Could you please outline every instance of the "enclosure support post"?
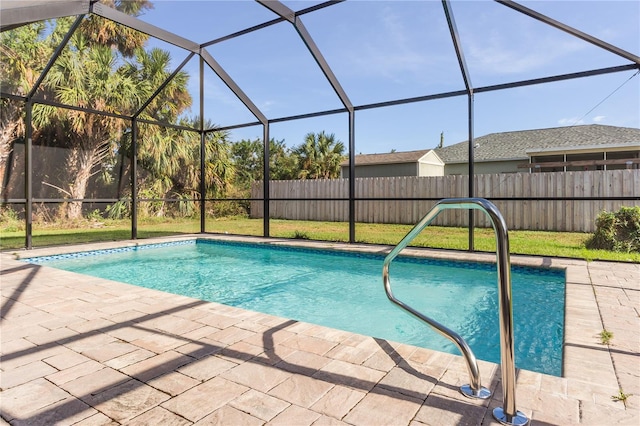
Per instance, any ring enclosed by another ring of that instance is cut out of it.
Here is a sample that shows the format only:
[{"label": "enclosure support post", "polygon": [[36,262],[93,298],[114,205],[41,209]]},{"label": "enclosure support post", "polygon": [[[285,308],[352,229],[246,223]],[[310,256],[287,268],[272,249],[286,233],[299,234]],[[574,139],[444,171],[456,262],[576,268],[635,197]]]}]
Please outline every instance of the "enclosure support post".
[{"label": "enclosure support post", "polygon": [[263,125],[264,132],[263,139],[263,168],[264,172],[263,181],[263,234],[265,238],[270,236],[269,220],[270,216],[270,189],[269,185],[270,177],[270,151],[269,128],[269,122]]},{"label": "enclosure support post", "polygon": [[[469,144],[468,155],[469,172],[468,170],[469,186],[469,192],[468,196],[471,198],[475,197],[475,192],[473,184],[474,177],[473,156],[474,143],[473,136],[473,103],[474,91],[470,76],[463,52],[461,43],[450,2],[450,0],[442,0],[443,7],[461,72],[468,98],[468,140]],[[468,213],[468,239],[468,251],[474,251],[474,212],[470,209]]]},{"label": "enclosure support post", "polygon": [[205,180],[206,172],[205,174],[206,160],[206,148],[205,144],[206,140],[206,135],[204,131],[204,61],[202,57],[200,57],[199,65],[200,83],[199,93],[200,99],[200,120],[199,124],[200,144],[200,232],[203,233],[206,231],[206,184]]},{"label": "enclosure support post", "polygon": [[200,186],[199,190],[200,194],[200,232],[204,234],[206,227],[206,223],[205,219],[206,211],[206,183],[205,179],[206,155],[206,133],[202,130],[198,133],[200,133]]},{"label": "enclosure support post", "polygon": [[137,170],[137,122],[136,118],[132,118],[131,137],[131,239],[133,240],[137,239],[137,222],[138,198],[137,200],[138,193]]},{"label": "enclosure support post", "polygon": [[[468,188],[469,191],[468,198],[475,198],[475,190],[474,181],[475,177],[474,162],[474,102],[474,94],[472,90],[468,93],[468,138],[469,142],[468,153],[469,160],[468,177],[469,177]],[[468,212],[468,251],[475,251],[474,238],[475,219],[474,212],[471,208]]]},{"label": "enclosure support post", "polygon": [[32,114],[33,104],[30,99],[26,102],[25,121],[25,246],[28,250],[32,249],[32,241],[33,187],[32,150],[32,134],[33,130],[32,123]]},{"label": "enclosure support post", "polygon": [[355,110],[349,110],[349,185],[349,204],[348,208],[349,210],[349,243],[356,243],[355,220],[355,164]]}]

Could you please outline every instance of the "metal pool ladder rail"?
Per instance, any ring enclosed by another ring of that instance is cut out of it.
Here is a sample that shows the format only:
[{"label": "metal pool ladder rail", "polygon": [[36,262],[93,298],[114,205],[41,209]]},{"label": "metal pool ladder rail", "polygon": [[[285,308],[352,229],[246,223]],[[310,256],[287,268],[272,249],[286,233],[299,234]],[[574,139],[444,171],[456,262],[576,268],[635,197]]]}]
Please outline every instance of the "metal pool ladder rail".
[{"label": "metal pool ladder rail", "polygon": [[503,395],[503,407],[498,407],[493,410],[493,417],[502,424],[524,426],[530,421],[524,414],[516,409],[515,394],[515,373],[512,298],[510,268],[509,240],[506,224],[502,215],[494,204],[484,198],[453,198],[440,200],[414,227],[385,258],[383,266],[383,280],[387,297],[395,304],[422,320],[455,344],[464,356],[470,378],[470,384],[461,386],[460,391],[467,397],[486,399],[491,396],[491,391],[482,386],[476,358],[466,341],[458,334],[394,297],[391,288],[389,269],[391,263],[407,245],[443,211],[450,209],[474,209],[483,211],[490,219],[496,236],[496,251],[499,292],[499,304],[501,364]]}]

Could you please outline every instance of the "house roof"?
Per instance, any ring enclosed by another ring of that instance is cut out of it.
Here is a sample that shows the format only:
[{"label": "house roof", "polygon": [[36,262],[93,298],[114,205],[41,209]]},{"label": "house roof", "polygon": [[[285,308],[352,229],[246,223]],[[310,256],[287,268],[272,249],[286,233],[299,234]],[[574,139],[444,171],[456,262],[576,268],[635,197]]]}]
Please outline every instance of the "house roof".
[{"label": "house roof", "polygon": [[[355,156],[355,164],[358,166],[368,165],[391,164],[416,163],[423,157],[432,150],[430,148],[425,150],[421,150],[400,152],[373,154],[360,154]],[[340,164],[342,166],[348,166],[350,161],[346,160]]]},{"label": "house roof", "polygon": [[[475,138],[475,162],[487,161],[528,160],[528,153],[550,151],[560,152],[564,150],[593,149],[629,146],[630,149],[640,147],[640,129],[634,128],[619,127],[593,124],[589,125],[495,133]],[[445,164],[458,163],[466,163],[468,159],[468,140],[456,144],[434,150]]]}]

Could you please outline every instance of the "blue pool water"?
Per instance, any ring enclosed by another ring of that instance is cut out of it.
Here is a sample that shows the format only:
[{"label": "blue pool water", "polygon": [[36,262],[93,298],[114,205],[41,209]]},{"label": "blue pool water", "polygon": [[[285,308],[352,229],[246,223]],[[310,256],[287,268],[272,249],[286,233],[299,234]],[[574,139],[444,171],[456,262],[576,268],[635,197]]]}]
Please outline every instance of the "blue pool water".
[{"label": "blue pool water", "polygon": [[[451,353],[459,353],[452,343],[391,303],[385,296],[381,275],[384,256],[263,245],[197,240],[177,244],[142,246],[131,248],[30,259],[53,267],[220,303]],[[460,334],[467,341],[478,358],[500,363],[497,282],[495,265],[399,257],[391,265],[392,286],[397,297]],[[516,367],[559,376],[562,371],[562,350],[564,319],[564,271],[532,268],[512,267]]]}]

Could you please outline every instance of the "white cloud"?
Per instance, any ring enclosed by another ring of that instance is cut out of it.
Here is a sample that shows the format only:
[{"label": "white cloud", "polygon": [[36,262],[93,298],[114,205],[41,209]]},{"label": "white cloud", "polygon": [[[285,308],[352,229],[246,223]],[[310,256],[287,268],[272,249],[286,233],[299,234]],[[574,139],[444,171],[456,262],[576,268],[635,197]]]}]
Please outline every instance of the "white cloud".
[{"label": "white cloud", "polygon": [[[429,9],[422,3],[410,4],[399,2],[400,6],[396,5],[391,6],[384,2],[377,4],[373,2],[359,22],[353,23],[357,31],[348,33],[348,49],[344,48],[342,61],[345,67],[344,71],[351,75],[381,77],[393,82],[405,84],[416,79],[423,80],[425,75],[449,61],[454,66],[453,71],[457,71],[454,52],[450,48],[440,49],[440,40],[451,43],[444,21],[444,15],[430,16],[433,20],[431,27],[424,24],[422,17]],[[430,79],[434,78],[431,72]]]},{"label": "white cloud", "polygon": [[260,106],[261,111],[265,112],[270,110],[273,105],[276,105],[277,102],[272,100],[265,100],[260,103],[261,107]]},{"label": "white cloud", "polygon": [[[566,117],[558,120],[558,124],[562,126],[582,125],[587,124],[583,118],[575,117]],[[591,120],[592,122],[597,123],[601,122],[605,120],[606,116],[602,115],[594,116]]]},{"label": "white cloud", "polygon": [[426,59],[424,53],[416,50],[410,32],[399,16],[390,7],[385,7],[378,15],[380,26],[373,39],[367,40],[357,59],[361,69],[369,73],[378,73],[390,77],[400,72],[410,71],[415,72],[425,67]]},{"label": "white cloud", "polygon": [[562,118],[558,120],[558,124],[562,126],[566,126],[581,125],[585,124],[584,120],[577,117],[569,117],[565,118]]},{"label": "white cloud", "polygon": [[540,37],[532,32],[509,38],[504,34],[493,31],[490,37],[476,39],[472,37],[464,40],[469,42],[469,50],[472,61],[479,70],[486,73],[511,74],[527,72],[541,69],[567,56],[584,48],[585,44],[578,40],[558,40],[551,37]]}]

